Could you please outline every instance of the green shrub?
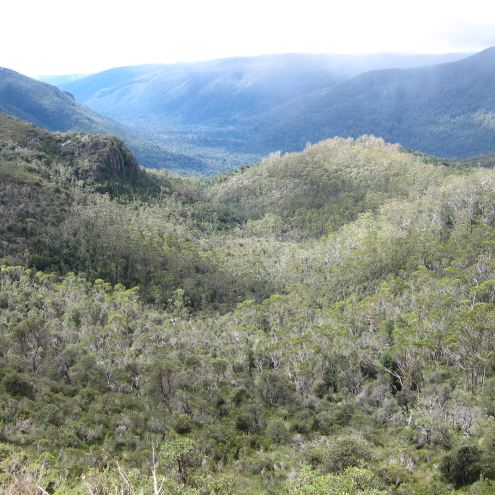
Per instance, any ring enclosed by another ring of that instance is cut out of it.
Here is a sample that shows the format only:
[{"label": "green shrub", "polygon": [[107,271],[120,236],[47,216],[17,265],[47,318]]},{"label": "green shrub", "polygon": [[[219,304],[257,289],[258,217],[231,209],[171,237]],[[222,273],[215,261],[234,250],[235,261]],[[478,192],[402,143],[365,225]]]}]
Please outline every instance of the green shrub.
[{"label": "green shrub", "polygon": [[473,483],[478,480],[482,472],[482,451],[476,445],[465,445],[458,448],[445,456],[441,464],[440,469],[443,475],[447,481],[452,483],[457,487]]},{"label": "green shrub", "polygon": [[23,375],[16,373],[10,373],[3,378],[2,382],[5,389],[9,394],[15,397],[25,397],[35,401],[36,396],[36,392],[34,387]]},{"label": "green shrub", "polygon": [[387,492],[381,489],[381,483],[373,473],[368,470],[359,468],[350,468],[339,474],[333,474],[319,475],[308,467],[304,466],[295,478],[289,482],[287,493],[290,495],[378,495],[386,495]]},{"label": "green shrub", "polygon": [[315,429],[315,416],[314,412],[309,409],[303,409],[294,414],[291,422],[290,429],[291,431],[303,434],[308,434]]},{"label": "green shrub", "polygon": [[488,480],[480,480],[472,485],[469,490],[468,495],[491,495],[495,494],[495,483]]},{"label": "green shrub", "polygon": [[216,478],[208,481],[207,486],[208,494],[215,495],[235,495],[238,493],[237,486],[237,482],[234,477],[226,475],[221,476]]},{"label": "green shrub", "polygon": [[327,447],[323,453],[322,460],[322,470],[327,473],[337,473],[342,472],[351,467],[364,467],[373,459],[372,449],[368,442],[361,438],[356,436],[339,437]]},{"label": "green shrub", "polygon": [[271,406],[282,405],[289,403],[292,397],[292,387],[285,375],[275,370],[263,370],[258,376],[256,384],[258,393],[265,403]]},{"label": "green shrub", "polygon": [[265,434],[271,442],[283,444],[287,442],[289,438],[288,430],[283,420],[276,418],[268,422]]},{"label": "green shrub", "polygon": [[328,435],[349,424],[354,413],[354,407],[350,404],[339,405],[332,405],[327,409],[319,413],[316,417],[315,428],[323,434]]},{"label": "green shrub", "polygon": [[183,414],[176,416],[174,423],[174,429],[177,433],[181,434],[185,434],[190,433],[193,427],[193,425],[190,417],[184,414]]},{"label": "green shrub", "polygon": [[236,426],[238,430],[248,433],[259,433],[262,429],[264,425],[264,422],[261,415],[261,411],[259,409],[256,405],[248,405],[240,410],[236,418]]}]

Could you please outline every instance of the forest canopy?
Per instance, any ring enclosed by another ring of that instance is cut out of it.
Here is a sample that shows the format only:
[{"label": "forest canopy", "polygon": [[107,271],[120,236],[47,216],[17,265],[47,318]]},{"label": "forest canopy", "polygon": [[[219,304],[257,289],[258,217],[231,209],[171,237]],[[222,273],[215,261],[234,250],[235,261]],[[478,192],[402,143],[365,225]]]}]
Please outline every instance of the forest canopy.
[{"label": "forest canopy", "polygon": [[94,494],[374,494],[493,494],[495,487],[495,174],[492,168],[476,168],[410,152],[375,137],[326,140],[299,153],[270,155],[260,164],[204,181],[141,169],[130,152],[116,138],[46,132],[17,120],[0,117],[0,491],[7,493]]}]

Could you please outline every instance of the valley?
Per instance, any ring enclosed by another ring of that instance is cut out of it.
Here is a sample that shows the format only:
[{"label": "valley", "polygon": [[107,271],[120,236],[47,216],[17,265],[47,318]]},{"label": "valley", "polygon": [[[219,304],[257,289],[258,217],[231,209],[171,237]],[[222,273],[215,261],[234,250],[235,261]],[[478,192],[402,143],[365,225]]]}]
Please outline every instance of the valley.
[{"label": "valley", "polygon": [[142,168],[120,139],[92,134],[51,132],[4,114],[0,118],[0,464],[0,491],[6,493],[101,494],[357,494],[492,494],[494,489],[495,443],[495,291],[495,177],[491,157],[464,163],[437,159],[370,136],[324,140],[296,153],[273,153],[255,165],[205,179]]}]

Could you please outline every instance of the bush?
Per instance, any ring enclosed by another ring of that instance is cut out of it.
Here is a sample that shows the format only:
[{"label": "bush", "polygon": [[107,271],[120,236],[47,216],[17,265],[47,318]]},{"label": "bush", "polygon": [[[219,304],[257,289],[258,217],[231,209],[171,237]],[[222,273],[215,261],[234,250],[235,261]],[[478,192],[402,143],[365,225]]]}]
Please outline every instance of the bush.
[{"label": "bush", "polygon": [[402,486],[406,483],[412,482],[414,479],[410,470],[403,466],[399,464],[386,464],[374,469],[375,472],[379,477],[387,486],[394,487]]},{"label": "bush", "polygon": [[315,428],[323,434],[328,435],[343,427],[348,425],[350,422],[354,413],[354,407],[350,404],[339,405],[331,405],[331,409],[326,410],[319,413],[316,418],[315,424]]},{"label": "bush", "polygon": [[248,433],[259,433],[264,426],[262,417],[259,408],[255,405],[248,405],[241,409],[238,414],[236,418],[236,428],[241,431]]},{"label": "bush", "polygon": [[493,495],[495,492],[495,483],[487,480],[480,480],[472,485],[467,495]]},{"label": "bush", "polygon": [[287,442],[289,438],[288,431],[286,426],[283,420],[277,418],[268,422],[265,433],[268,439],[275,443],[279,443],[283,444]]},{"label": "bush", "polygon": [[238,388],[233,391],[231,395],[231,399],[233,403],[237,406],[241,405],[244,402],[249,398],[249,394],[245,388]]},{"label": "bush", "polygon": [[427,445],[438,448],[447,449],[451,447],[451,436],[448,424],[441,420],[434,418],[430,415],[424,415],[418,418],[417,418],[410,431],[410,438],[417,448],[421,448]]},{"label": "bush", "polygon": [[237,456],[241,448],[245,443],[245,438],[239,436],[232,426],[224,423],[213,423],[204,427],[202,434],[198,443],[202,446],[202,450],[206,455],[211,457],[215,461],[219,461],[226,462]]},{"label": "bush", "polygon": [[15,397],[25,397],[35,401],[36,396],[35,389],[33,385],[24,378],[21,374],[16,373],[12,373],[5,376],[2,381],[4,387],[7,392],[11,395]]},{"label": "bush", "polygon": [[263,370],[258,376],[256,385],[258,393],[265,403],[271,406],[275,406],[288,404],[291,400],[292,396],[292,387],[286,376],[279,372],[274,370]]},{"label": "bush", "polygon": [[303,434],[307,434],[311,432],[315,427],[315,416],[314,412],[309,409],[303,409],[294,414],[291,422],[290,429],[291,431]]},{"label": "bush", "polygon": [[452,483],[457,487],[473,483],[478,480],[482,472],[482,451],[477,446],[471,445],[465,445],[446,455],[441,463],[440,470],[447,481]]},{"label": "bush", "polygon": [[357,468],[351,468],[340,474],[333,474],[319,475],[307,466],[304,466],[295,478],[289,481],[288,486],[288,494],[291,495],[364,495],[386,495],[387,492],[381,489],[382,488],[380,480],[369,470]]},{"label": "bush", "polygon": [[238,493],[237,486],[237,482],[235,478],[231,476],[225,475],[216,478],[208,481],[207,486],[208,493],[212,495],[234,495]]},{"label": "bush", "polygon": [[364,467],[373,458],[371,446],[362,438],[355,436],[341,437],[327,447],[322,456],[322,470],[327,473],[337,473],[342,472],[351,467]]},{"label": "bush", "polygon": [[174,430],[179,434],[185,434],[190,433],[193,427],[193,425],[190,417],[184,414],[183,414],[176,416],[174,422]]},{"label": "bush", "polygon": [[264,453],[257,453],[257,455],[253,457],[248,458],[244,458],[241,464],[244,471],[249,474],[255,475],[259,475],[265,472],[270,472],[274,470],[274,462],[268,454]]}]

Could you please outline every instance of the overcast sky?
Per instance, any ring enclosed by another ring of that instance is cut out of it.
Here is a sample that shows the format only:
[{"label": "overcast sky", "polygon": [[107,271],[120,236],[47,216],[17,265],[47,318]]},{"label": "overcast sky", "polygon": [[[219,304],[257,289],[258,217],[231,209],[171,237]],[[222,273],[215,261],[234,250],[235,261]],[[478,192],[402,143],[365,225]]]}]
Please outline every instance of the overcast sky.
[{"label": "overcast sky", "polygon": [[416,53],[474,52],[495,44],[495,0],[194,0],[119,0],[2,0],[0,6],[0,65],[30,75],[89,73],[117,66],[150,63],[202,60],[235,56],[293,52],[334,53],[377,53],[381,52]]}]

